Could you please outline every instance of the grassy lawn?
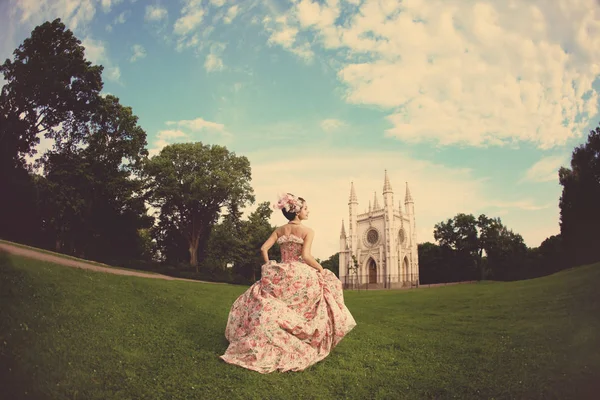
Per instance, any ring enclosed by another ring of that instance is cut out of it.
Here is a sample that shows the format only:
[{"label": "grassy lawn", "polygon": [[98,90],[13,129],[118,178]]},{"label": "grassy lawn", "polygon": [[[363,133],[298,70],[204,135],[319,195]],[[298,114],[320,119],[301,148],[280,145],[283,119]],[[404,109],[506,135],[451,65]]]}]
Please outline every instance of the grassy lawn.
[{"label": "grassy lawn", "polygon": [[5,255],[0,260],[0,386],[7,399],[399,399],[501,399],[508,398],[547,399],[592,399],[599,388],[594,379],[600,375],[600,264],[568,270],[549,277],[512,283],[486,283],[404,291],[345,292],[347,304],[359,324],[327,358],[304,372],[264,375],[226,364],[217,358],[228,346],[223,334],[230,305],[248,287],[147,279],[96,273]]},{"label": "grassy lawn", "polygon": [[144,270],[127,268],[121,267],[117,267],[98,262],[83,259],[79,258],[56,252],[53,252],[48,250],[8,241],[0,239],[0,243],[2,243],[26,249],[33,250],[37,252],[59,257],[76,261],[78,261],[97,266],[116,269],[138,272],[141,272],[149,274],[157,274],[156,272]]}]

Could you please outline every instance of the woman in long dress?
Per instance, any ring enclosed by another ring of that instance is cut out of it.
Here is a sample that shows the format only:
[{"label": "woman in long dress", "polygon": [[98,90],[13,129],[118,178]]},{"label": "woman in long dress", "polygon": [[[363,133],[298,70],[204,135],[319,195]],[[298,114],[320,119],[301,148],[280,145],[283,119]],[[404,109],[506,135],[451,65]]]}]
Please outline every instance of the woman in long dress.
[{"label": "woman in long dress", "polygon": [[[293,371],[300,371],[324,359],[346,334],[357,325],[344,303],[341,281],[330,271],[322,267],[310,253],[314,235],[313,230],[302,225],[302,221],[308,218],[309,212],[305,199],[288,194],[281,197],[274,207],[282,210],[289,223],[277,228],[260,249],[265,262],[261,269],[263,277],[236,299],[231,308],[225,332],[229,345],[225,354],[219,357],[228,363],[263,373]],[[269,261],[268,251],[276,242],[280,244],[281,262]]]}]

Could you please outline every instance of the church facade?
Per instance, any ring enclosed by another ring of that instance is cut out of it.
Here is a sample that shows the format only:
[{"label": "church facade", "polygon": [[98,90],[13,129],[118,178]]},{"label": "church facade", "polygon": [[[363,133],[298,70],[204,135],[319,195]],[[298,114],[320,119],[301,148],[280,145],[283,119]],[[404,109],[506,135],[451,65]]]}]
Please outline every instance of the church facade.
[{"label": "church facade", "polygon": [[414,203],[407,182],[403,209],[402,204],[398,203],[398,209],[394,204],[394,196],[387,172],[385,171],[383,191],[383,206],[380,205],[376,191],[373,201],[363,213],[358,213],[358,202],[353,182],[351,184],[349,203],[349,223],[347,235],[343,219],[340,238],[339,276],[344,288],[394,288],[418,286],[419,280],[419,268],[414,207]]}]

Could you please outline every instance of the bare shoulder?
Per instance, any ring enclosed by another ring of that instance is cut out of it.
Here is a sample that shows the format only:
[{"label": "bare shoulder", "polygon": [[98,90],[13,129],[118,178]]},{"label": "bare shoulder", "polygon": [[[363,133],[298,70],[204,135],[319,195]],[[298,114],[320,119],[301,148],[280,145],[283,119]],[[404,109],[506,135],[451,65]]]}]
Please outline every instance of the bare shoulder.
[{"label": "bare shoulder", "polygon": [[314,231],[313,229],[308,227],[304,227],[304,239],[306,239],[310,237],[314,237]]}]

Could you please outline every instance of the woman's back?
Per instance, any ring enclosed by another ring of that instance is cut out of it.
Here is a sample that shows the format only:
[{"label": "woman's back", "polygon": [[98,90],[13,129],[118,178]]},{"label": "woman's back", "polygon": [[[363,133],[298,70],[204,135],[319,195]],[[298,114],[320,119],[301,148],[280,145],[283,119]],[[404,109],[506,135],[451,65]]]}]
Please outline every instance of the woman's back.
[{"label": "woman's back", "polygon": [[298,261],[302,262],[302,249],[304,244],[304,240],[300,237],[295,234],[291,233],[288,235],[283,235],[278,238],[276,242],[280,245],[281,255],[281,263],[299,262]]},{"label": "woman's back", "polygon": [[303,261],[301,256],[305,238],[306,238],[310,229],[303,226],[290,224],[286,224],[276,229],[277,235],[278,235],[277,242],[279,244],[281,252],[281,262],[284,263]]}]

